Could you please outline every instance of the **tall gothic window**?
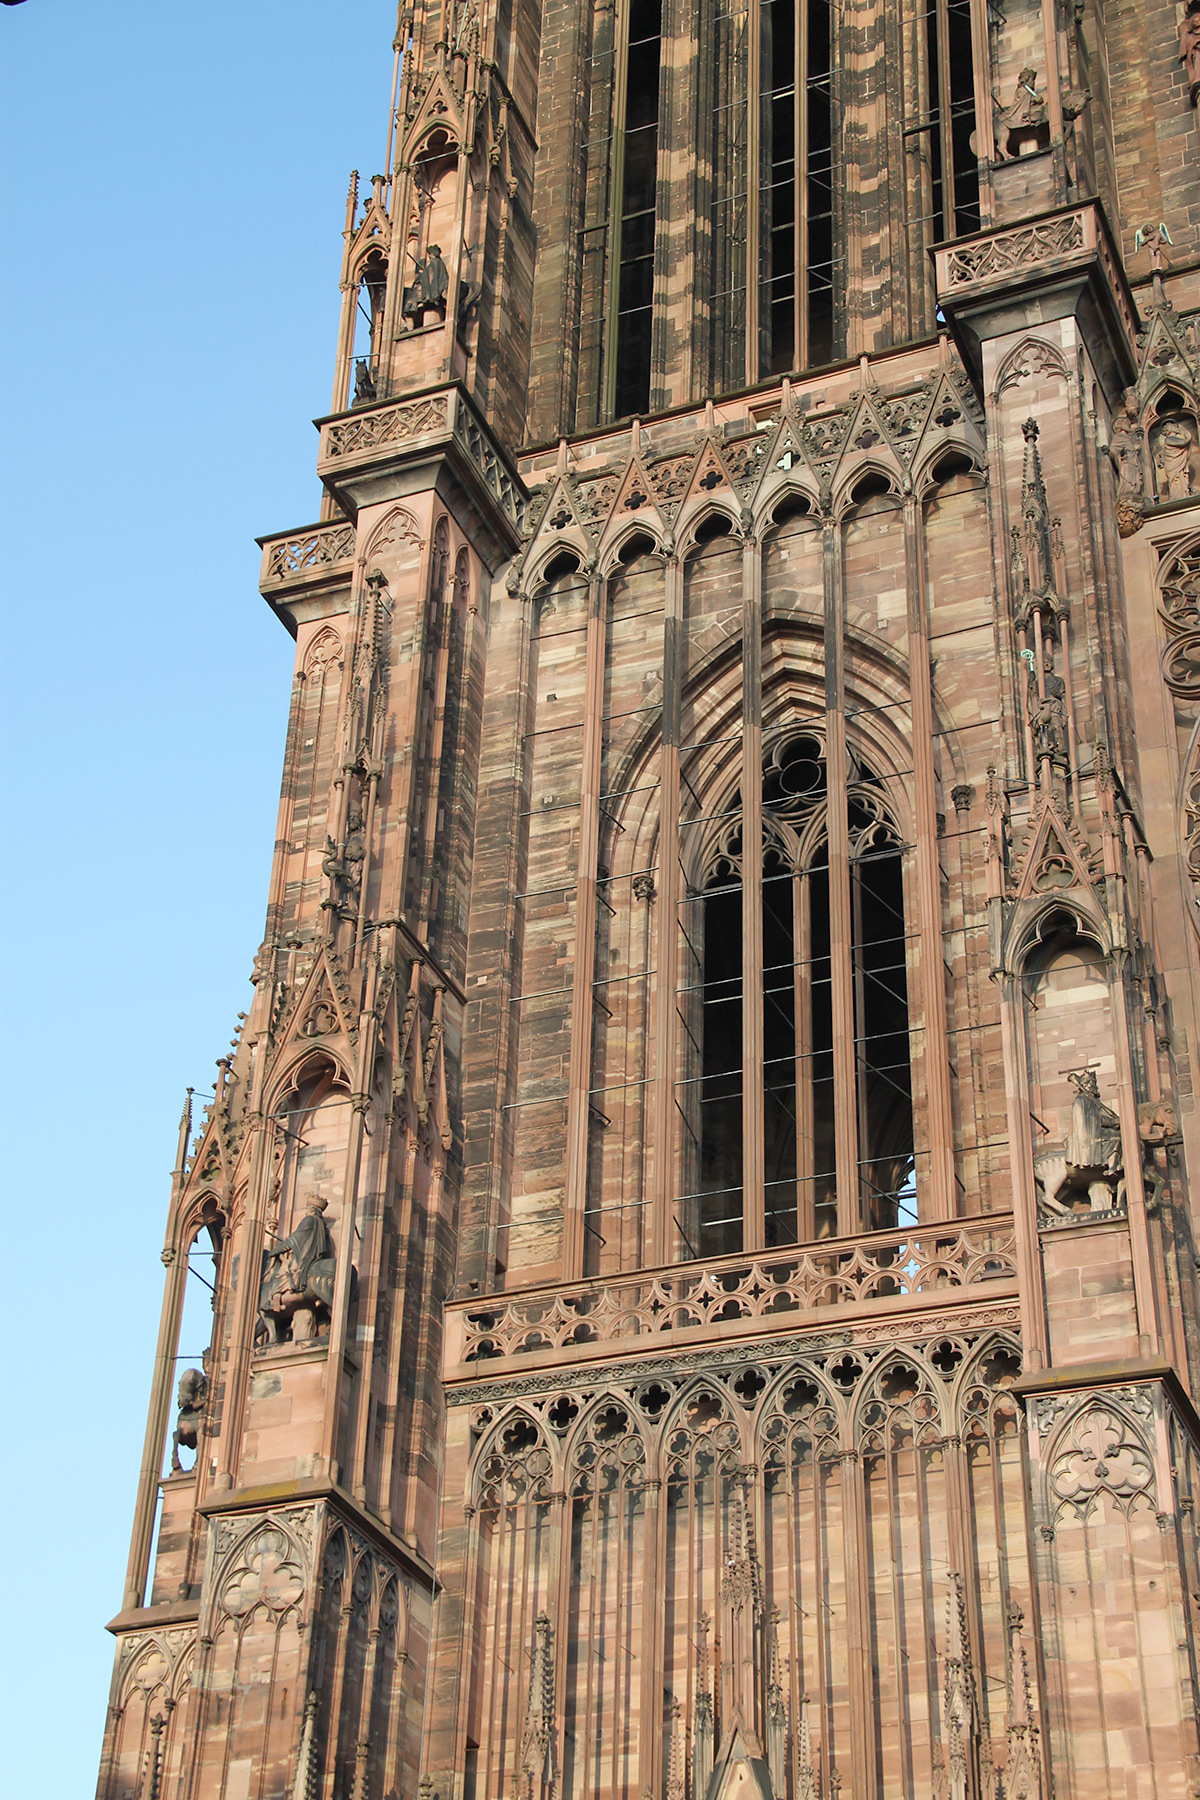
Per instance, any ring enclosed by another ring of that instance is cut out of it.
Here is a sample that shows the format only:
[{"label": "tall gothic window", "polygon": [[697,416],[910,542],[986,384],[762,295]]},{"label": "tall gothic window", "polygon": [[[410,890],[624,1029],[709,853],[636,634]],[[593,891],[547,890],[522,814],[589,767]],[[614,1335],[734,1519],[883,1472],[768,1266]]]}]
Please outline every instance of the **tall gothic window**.
[{"label": "tall gothic window", "polygon": [[834,194],[833,189],[832,12],[829,0],[767,0],[762,9],[762,123],[767,184],[762,206],[766,238],[760,314],[761,374],[785,373],[805,363],[819,364],[833,357]]},{"label": "tall gothic window", "polygon": [[841,261],[835,215],[834,10],[829,0],[716,0],[711,27],[712,58],[707,157],[710,181],[712,375],[716,387],[737,387],[796,369],[829,361],[839,354],[835,313],[836,273]]},{"label": "tall gothic window", "polygon": [[971,18],[972,0],[922,0],[913,13],[909,47],[913,79],[907,95],[905,137],[910,153],[918,159],[919,215],[927,225],[926,242],[935,242],[977,231],[981,226],[979,164],[972,142],[976,129],[974,56]]},{"label": "tall gothic window", "polygon": [[[803,733],[780,742],[768,760],[763,782],[762,957],[763,1029],[761,1078],[765,1238],[768,1246],[835,1235],[837,1227],[837,1120],[843,1114],[841,1141],[853,1143],[862,1222],[866,1229],[888,1228],[912,1216],[914,1143],[901,844],[877,779],[860,767],[847,792],[851,937],[841,942],[831,932],[828,802],[823,745]],[[743,1007],[743,856],[740,802],[736,795],[710,848],[693,918],[691,1005],[686,1008],[695,1070],[684,1107],[693,1173],[684,1229],[693,1252],[702,1258],[743,1249],[744,1054]],[[836,1075],[833,990],[848,982],[853,1010],[853,1092],[840,1091]]]},{"label": "tall gothic window", "polygon": [[618,140],[621,163],[619,182],[620,204],[616,286],[615,349],[612,374],[615,416],[645,411],[649,405],[653,308],[661,37],[661,0],[631,0],[622,104],[622,125]]}]

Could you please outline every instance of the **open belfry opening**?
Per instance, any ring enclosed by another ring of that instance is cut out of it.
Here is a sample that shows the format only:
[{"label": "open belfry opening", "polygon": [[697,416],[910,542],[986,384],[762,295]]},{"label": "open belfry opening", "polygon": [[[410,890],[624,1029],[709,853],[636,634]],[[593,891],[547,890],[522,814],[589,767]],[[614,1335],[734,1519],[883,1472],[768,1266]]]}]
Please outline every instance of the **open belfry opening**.
[{"label": "open belfry opening", "polygon": [[382,175],[350,182],[331,411],[319,423],[317,519],[262,539],[262,593],[297,646],[274,860],[250,1003],[205,1106],[184,1108],[164,1241],[165,1293],[98,1793],[119,1800],[1177,1800],[1200,1793],[1197,1660],[1200,1311],[1191,1181],[1200,1153],[1193,1067],[1200,1017],[1200,3],[1049,0],[406,0],[380,62]]}]

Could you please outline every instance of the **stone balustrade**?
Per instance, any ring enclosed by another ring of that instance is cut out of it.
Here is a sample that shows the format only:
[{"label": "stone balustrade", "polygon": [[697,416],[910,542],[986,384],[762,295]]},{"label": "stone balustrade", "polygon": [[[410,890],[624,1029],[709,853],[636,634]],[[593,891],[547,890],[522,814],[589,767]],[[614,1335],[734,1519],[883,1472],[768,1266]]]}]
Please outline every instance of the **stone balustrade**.
[{"label": "stone balustrade", "polygon": [[356,538],[355,526],[342,518],[314,525],[303,531],[262,539],[263,563],[260,583],[265,586],[301,577],[313,571],[353,560]]},{"label": "stone balustrade", "polygon": [[474,1369],[495,1359],[516,1359],[593,1345],[615,1346],[620,1340],[723,1335],[795,1314],[798,1325],[832,1314],[874,1312],[995,1299],[1015,1291],[1016,1271],[1013,1218],[1006,1214],[830,1241],[543,1288],[488,1301],[455,1302],[447,1311],[447,1365]]}]

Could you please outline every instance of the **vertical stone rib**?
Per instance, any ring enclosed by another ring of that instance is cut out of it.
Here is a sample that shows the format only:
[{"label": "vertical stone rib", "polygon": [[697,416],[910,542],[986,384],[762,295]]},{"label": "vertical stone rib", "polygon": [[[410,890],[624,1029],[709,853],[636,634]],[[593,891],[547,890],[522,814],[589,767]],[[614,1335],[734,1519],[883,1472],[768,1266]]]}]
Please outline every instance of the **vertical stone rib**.
[{"label": "vertical stone rib", "polygon": [[589,1102],[593,1028],[593,992],[597,906],[596,889],[599,849],[599,815],[606,622],[606,582],[594,572],[589,583],[579,835],[569,1061],[567,1146],[562,1255],[562,1278],[575,1278],[583,1273],[586,1223]]},{"label": "vertical stone rib", "polygon": [[750,535],[744,540],[742,566],[743,608],[742,778],[743,952],[742,977],[743,991],[742,1102],[743,1156],[743,1250],[760,1250],[765,1244],[764,1075],[762,872],[762,620],[760,548],[757,539]]},{"label": "vertical stone rib", "polygon": [[923,528],[919,501],[911,495],[905,501],[904,516],[913,764],[913,788],[925,1080],[927,1145],[929,1157],[928,1185],[921,1216],[938,1221],[953,1218],[957,1212],[953,1154],[953,1127],[942,938],[941,878],[937,836],[933,714]]},{"label": "vertical stone rib", "polygon": [[852,913],[850,889],[846,735],[843,655],[844,608],[841,527],[827,520],[824,535],[824,635],[831,994],[834,1082],[834,1128],[838,1234],[849,1235],[861,1228],[852,955]]},{"label": "vertical stone rib", "polygon": [[1019,1047],[1024,1041],[1017,1010],[1020,1005],[1019,979],[1005,970],[998,975],[1001,992],[1000,1014],[1010,1152],[1010,1162],[1024,1368],[1033,1372],[1045,1366],[1047,1341],[1041,1256],[1038,1238],[1027,1070]]},{"label": "vertical stone rib", "polygon": [[677,1050],[676,959],[680,876],[678,846],[680,795],[679,744],[682,670],[683,566],[678,556],[668,559],[665,570],[662,729],[660,792],[654,1042],[653,1157],[649,1257],[652,1267],[666,1263],[669,1254],[671,1208],[673,1204],[675,1084]]}]

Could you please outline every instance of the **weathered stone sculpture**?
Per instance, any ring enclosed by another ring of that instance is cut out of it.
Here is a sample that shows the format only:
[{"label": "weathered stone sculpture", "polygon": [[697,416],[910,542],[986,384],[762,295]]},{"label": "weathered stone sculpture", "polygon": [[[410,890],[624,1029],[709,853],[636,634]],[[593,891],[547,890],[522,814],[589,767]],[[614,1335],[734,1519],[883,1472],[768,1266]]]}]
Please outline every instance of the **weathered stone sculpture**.
[{"label": "weathered stone sculpture", "polygon": [[1194,107],[1200,99],[1200,5],[1193,1],[1179,25],[1179,59],[1184,65],[1189,87],[1189,98]]},{"label": "weathered stone sculpture", "polygon": [[1054,672],[1052,651],[1047,647],[1044,654],[1042,685],[1040,691],[1034,669],[1030,666],[1028,682],[1028,701],[1035,751],[1040,756],[1050,756],[1055,762],[1066,763],[1068,756],[1068,738],[1065,681]]},{"label": "weathered stone sculpture", "polygon": [[417,258],[412,285],[405,289],[402,306],[403,315],[419,328],[424,324],[426,311],[435,311],[440,319],[445,319],[447,293],[449,284],[448,271],[438,244],[430,244],[424,258]]},{"label": "weathered stone sculpture", "polygon": [[172,1441],[171,1473],[184,1473],[178,1453],[181,1446],[196,1452],[199,1431],[203,1421],[208,1389],[207,1378],[201,1370],[190,1368],[182,1372],[179,1383],[177,1400],[178,1414]]},{"label": "weathered stone sculpture", "polygon": [[336,1272],[336,1258],[331,1235],[324,1218],[328,1202],[319,1196],[310,1197],[302,1219],[274,1251],[265,1252],[259,1299],[259,1315],[269,1343],[279,1343],[287,1333],[293,1342],[306,1342],[317,1335],[319,1314],[327,1312],[332,1303]]},{"label": "weathered stone sculpture", "polygon": [[1143,460],[1144,433],[1140,423],[1137,394],[1133,387],[1125,391],[1122,410],[1114,420],[1111,437],[1110,450],[1117,476],[1116,512],[1119,532],[1123,538],[1134,535],[1142,524],[1145,512],[1145,494]]},{"label": "weathered stone sculpture", "polygon": [[1044,97],[1036,91],[1036,70],[1027,67],[1020,70],[1012,101],[1006,107],[996,99],[994,109],[994,153],[996,162],[1003,162],[1028,153],[1031,149],[1040,147],[1037,139],[1045,124],[1046,104]]},{"label": "weathered stone sculpture", "polygon": [[1072,1106],[1070,1127],[1063,1155],[1044,1159],[1038,1171],[1046,1203],[1055,1213],[1068,1214],[1074,1210],[1069,1203],[1073,1193],[1086,1191],[1092,1213],[1107,1213],[1120,1203],[1123,1189],[1123,1162],[1120,1122],[1116,1114],[1101,1100],[1096,1072],[1090,1069],[1070,1073],[1067,1078],[1076,1091]]}]

